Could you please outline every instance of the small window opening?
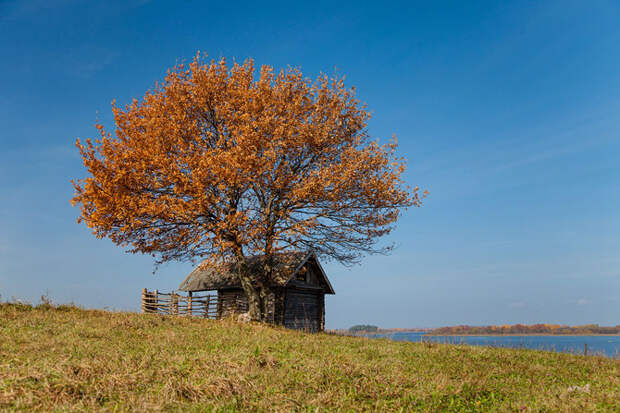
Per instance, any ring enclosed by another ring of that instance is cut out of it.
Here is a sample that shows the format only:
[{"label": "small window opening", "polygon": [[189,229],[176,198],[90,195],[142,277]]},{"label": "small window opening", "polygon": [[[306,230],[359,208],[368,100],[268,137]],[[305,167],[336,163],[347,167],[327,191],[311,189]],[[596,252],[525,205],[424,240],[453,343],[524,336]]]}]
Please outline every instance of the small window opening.
[{"label": "small window opening", "polygon": [[296,280],[300,281],[307,282],[307,271],[306,267],[303,267],[297,272],[296,276]]}]

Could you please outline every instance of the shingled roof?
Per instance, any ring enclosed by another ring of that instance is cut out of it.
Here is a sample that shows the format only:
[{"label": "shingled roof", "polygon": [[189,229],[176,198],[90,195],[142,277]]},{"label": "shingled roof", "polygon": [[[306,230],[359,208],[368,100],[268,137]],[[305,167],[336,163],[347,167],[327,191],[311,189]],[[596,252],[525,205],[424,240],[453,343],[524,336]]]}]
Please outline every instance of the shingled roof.
[{"label": "shingled roof", "polygon": [[[196,291],[215,290],[229,288],[241,288],[240,283],[233,271],[233,263],[214,266],[203,262],[194,269],[181,284],[179,288],[180,291]],[[316,256],[313,252],[288,252],[275,254],[272,283],[274,287],[284,287],[295,275],[311,257],[315,260],[325,281],[326,287],[325,294],[335,294],[333,289]],[[264,261],[264,255],[249,257],[248,262],[251,270],[255,268],[258,272]]]}]

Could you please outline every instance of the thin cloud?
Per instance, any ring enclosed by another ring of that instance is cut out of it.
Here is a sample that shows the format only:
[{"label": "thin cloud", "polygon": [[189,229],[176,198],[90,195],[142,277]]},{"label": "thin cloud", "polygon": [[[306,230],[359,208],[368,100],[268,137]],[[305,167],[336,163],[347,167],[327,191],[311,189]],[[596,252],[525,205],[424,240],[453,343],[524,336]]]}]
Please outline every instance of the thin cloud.
[{"label": "thin cloud", "polygon": [[26,18],[50,10],[60,8],[76,1],[74,0],[16,0],[5,2],[0,9],[0,20],[10,21],[11,20],[18,20],[22,18]]},{"label": "thin cloud", "polygon": [[[92,60],[85,62],[80,60],[82,59],[76,57],[74,62],[68,66],[71,74],[78,76],[84,79],[90,79],[96,74],[104,69],[115,61],[119,55],[118,53],[108,51],[97,54],[97,60]],[[81,52],[79,55],[83,55]]]}]

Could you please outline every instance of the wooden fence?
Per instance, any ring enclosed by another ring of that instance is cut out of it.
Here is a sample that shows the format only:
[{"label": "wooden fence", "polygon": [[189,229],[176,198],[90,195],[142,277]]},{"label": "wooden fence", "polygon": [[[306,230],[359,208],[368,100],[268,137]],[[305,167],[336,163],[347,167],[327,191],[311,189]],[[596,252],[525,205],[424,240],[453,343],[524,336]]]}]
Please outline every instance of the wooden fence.
[{"label": "wooden fence", "polygon": [[247,300],[243,294],[237,292],[233,293],[226,293],[221,296],[208,294],[198,295],[190,293],[183,295],[174,292],[168,293],[159,292],[158,290],[152,291],[148,291],[146,288],[142,290],[142,301],[141,308],[143,313],[155,313],[165,315],[176,315],[193,316],[212,319],[216,319],[233,316],[237,314],[248,312],[248,305]]},{"label": "wooden fence", "polygon": [[194,295],[190,293],[186,296],[174,292],[168,293],[162,293],[157,290],[149,292],[146,288],[142,290],[142,303],[141,308],[143,313],[154,313],[166,315],[179,315],[192,316],[212,319],[216,319],[220,317],[221,309],[221,305],[218,306],[218,302],[217,295]]}]

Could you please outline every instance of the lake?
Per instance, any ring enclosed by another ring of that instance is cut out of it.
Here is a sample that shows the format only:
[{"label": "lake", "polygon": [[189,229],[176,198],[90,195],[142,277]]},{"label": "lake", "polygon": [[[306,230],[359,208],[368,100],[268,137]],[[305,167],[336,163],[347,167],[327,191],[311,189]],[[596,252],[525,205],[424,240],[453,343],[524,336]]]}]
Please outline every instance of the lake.
[{"label": "lake", "polygon": [[597,354],[620,359],[620,336],[561,336],[557,335],[503,336],[477,336],[473,335],[459,336],[433,336],[418,332],[397,332],[373,335],[373,337],[383,337],[399,341],[411,341],[418,342],[423,340],[444,343],[499,347],[522,348],[584,354],[584,343],[588,345],[588,354]]}]

